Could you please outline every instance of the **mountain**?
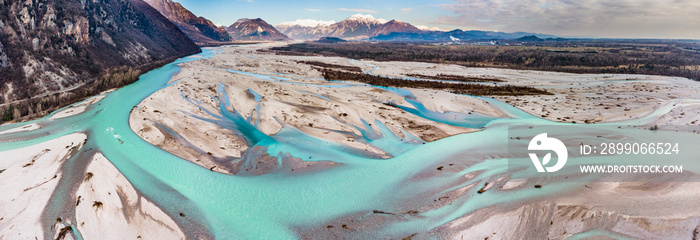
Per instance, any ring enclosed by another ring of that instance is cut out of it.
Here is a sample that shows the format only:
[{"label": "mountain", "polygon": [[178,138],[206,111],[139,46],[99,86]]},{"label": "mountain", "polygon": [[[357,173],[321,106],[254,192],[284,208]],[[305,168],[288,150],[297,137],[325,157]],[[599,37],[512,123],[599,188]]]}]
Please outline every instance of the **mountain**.
[{"label": "mountain", "polygon": [[327,31],[327,27],[331,24],[318,24],[314,26],[301,25],[297,24],[280,24],[273,26],[277,29],[282,33],[288,36],[293,39],[317,39],[324,36]]},{"label": "mountain", "polygon": [[283,41],[290,40],[288,36],[282,33],[272,26],[263,20],[259,18],[253,19],[241,18],[231,25],[226,30],[233,40],[261,41]]},{"label": "mountain", "polygon": [[424,27],[423,30],[408,23],[395,20],[388,21],[381,19],[377,19],[368,14],[356,14],[344,20],[336,23],[328,24],[319,24],[312,26],[299,24],[299,22],[313,22],[309,19],[275,25],[280,31],[294,39],[303,39],[307,40],[318,39],[322,37],[334,37],[352,40],[357,40],[368,39],[374,41],[405,41],[432,42],[451,42],[465,40],[472,40],[511,39],[515,39],[527,36],[535,36],[541,38],[556,38],[556,36],[523,32],[508,33],[491,31],[483,31],[473,30],[465,31],[458,29],[450,31],[439,31]]},{"label": "mountain", "polygon": [[395,20],[392,20],[376,27],[372,30],[372,36],[375,36],[384,34],[388,34],[393,32],[416,33],[421,32],[423,31],[414,26],[408,23]]},{"label": "mountain", "polygon": [[393,32],[372,37],[370,40],[375,41],[390,41],[413,42],[450,42],[466,40],[483,40],[516,39],[528,36],[539,38],[556,38],[556,36],[551,35],[527,33],[528,32],[503,33],[505,32],[485,31],[473,30],[465,31],[458,29],[450,31],[431,31],[409,32]]},{"label": "mountain", "polygon": [[377,19],[368,14],[355,14],[345,20],[331,24],[321,24],[314,26],[307,26],[291,24],[280,24],[275,26],[282,32],[295,39],[318,39],[322,37],[333,37],[349,39],[364,39],[382,34],[387,34],[393,32],[421,32],[421,30],[408,23],[402,22],[395,20],[388,21],[381,19]]},{"label": "mountain", "polygon": [[382,25],[384,22],[376,19],[370,15],[356,14],[344,20],[334,24],[329,25],[323,33],[326,36],[336,37],[343,38],[360,38],[372,36],[374,33],[374,29]]},{"label": "mountain", "polygon": [[332,21],[322,21],[310,19],[299,19],[292,22],[287,22],[278,24],[273,26],[278,30],[291,38],[296,39],[318,39],[313,37],[319,34],[317,33],[322,30],[326,27],[337,22],[330,20]]},{"label": "mountain", "polygon": [[332,37],[323,37],[318,40],[315,42],[322,43],[338,43],[347,42],[347,41],[340,38]]},{"label": "mountain", "polygon": [[192,40],[201,45],[223,42],[230,42],[231,38],[223,27],[218,27],[209,20],[202,17],[198,17],[188,10],[183,7],[180,3],[176,3],[170,0],[144,0],[172,22]]},{"label": "mountain", "polygon": [[[109,72],[136,70],[155,66],[176,58],[200,52],[199,47],[166,18],[142,0],[114,0],[88,1],[82,0],[38,1],[0,0],[0,61],[0,107],[12,106],[7,103],[17,100],[35,98],[84,86],[88,87],[101,82],[96,80]],[[12,114],[3,116],[3,120],[12,119]],[[29,109],[42,109],[41,105]]]},{"label": "mountain", "polygon": [[518,40],[516,41],[529,42],[538,42],[543,41],[545,40],[534,35],[530,35],[528,36],[521,37],[515,40]]}]

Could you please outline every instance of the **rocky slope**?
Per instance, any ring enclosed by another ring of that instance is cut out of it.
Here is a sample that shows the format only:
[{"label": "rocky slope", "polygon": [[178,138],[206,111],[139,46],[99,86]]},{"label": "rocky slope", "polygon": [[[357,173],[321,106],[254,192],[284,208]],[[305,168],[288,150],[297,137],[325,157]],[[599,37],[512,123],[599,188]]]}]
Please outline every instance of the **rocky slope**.
[{"label": "rocky slope", "polygon": [[259,18],[253,19],[241,18],[234,23],[225,29],[234,40],[257,41],[284,41],[289,40],[289,37],[279,31],[274,27],[263,20]]},{"label": "rocky slope", "polygon": [[[67,0],[54,1],[16,0],[0,0],[0,73],[0,122],[15,119],[20,115],[29,115],[67,104],[103,88],[126,84],[125,79],[134,79],[143,68],[153,67],[175,58],[199,52],[199,47],[195,44],[172,23],[153,8],[141,0],[105,0],[101,1]],[[102,78],[108,73],[113,74],[108,78]]]},{"label": "rocky slope", "polygon": [[222,42],[228,42],[232,40],[224,28],[218,27],[209,20],[202,17],[198,17],[188,10],[183,7],[180,3],[176,3],[170,0],[144,0],[149,4],[170,20],[191,39],[198,44],[203,45]]}]

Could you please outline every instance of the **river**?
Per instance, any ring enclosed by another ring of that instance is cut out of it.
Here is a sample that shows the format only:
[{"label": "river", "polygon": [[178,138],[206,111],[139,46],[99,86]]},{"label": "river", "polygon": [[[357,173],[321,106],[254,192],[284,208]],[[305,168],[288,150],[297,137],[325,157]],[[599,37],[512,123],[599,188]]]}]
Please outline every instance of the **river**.
[{"label": "river", "polygon": [[[187,212],[187,216],[202,224],[218,239],[298,239],[300,229],[310,229],[345,217],[366,215],[376,211],[394,213],[397,219],[380,223],[384,226],[365,236],[403,236],[407,233],[426,233],[480,209],[501,204],[526,201],[564,193],[585,184],[580,181],[547,181],[544,188],[525,187],[512,190],[493,189],[482,193],[471,192],[459,194],[447,204],[425,205],[417,199],[429,201],[474,185],[483,186],[485,182],[514,178],[519,173],[510,171],[507,153],[509,127],[539,124],[562,126],[573,125],[552,122],[535,117],[502,102],[489,98],[482,98],[511,116],[504,118],[462,115],[457,121],[426,109],[406,91],[399,89],[389,89],[407,98],[413,106],[398,106],[410,113],[434,121],[453,125],[485,129],[478,132],[458,135],[423,144],[407,143],[385,131],[364,134],[374,145],[395,155],[392,159],[372,159],[340,146],[311,137],[293,129],[284,128],[277,134],[270,136],[258,131],[255,123],[226,110],[228,100],[224,90],[220,88],[220,115],[235,123],[233,131],[246,137],[252,145],[265,147],[267,155],[278,157],[279,161],[285,161],[287,155],[310,161],[332,161],[340,164],[331,168],[302,174],[276,173],[253,176],[239,176],[216,173],[173,155],[143,140],[130,128],[128,120],[132,108],[156,91],[167,86],[172,76],[180,71],[179,63],[209,58],[217,54],[218,48],[205,48],[201,54],[183,58],[142,75],[139,81],[110,93],[78,115],[55,119],[44,118],[28,122],[0,126],[1,131],[37,123],[41,129],[0,135],[0,152],[25,147],[77,132],[86,133],[89,137],[84,147],[97,149],[133,184],[135,188],[173,216],[178,212]],[[428,171],[435,172],[436,162],[444,163],[464,161],[470,162],[461,169],[442,172],[422,178],[418,176]],[[660,134],[659,139],[687,138],[689,142],[698,142],[697,134]],[[266,75],[246,73],[271,80],[279,80],[280,76],[273,73]],[[61,204],[52,199],[48,207],[61,208]],[[68,196],[71,188],[57,188]],[[695,168],[687,167],[687,171],[698,172]],[[643,124],[641,119],[633,124]],[[582,132],[586,136],[595,134]]]}]

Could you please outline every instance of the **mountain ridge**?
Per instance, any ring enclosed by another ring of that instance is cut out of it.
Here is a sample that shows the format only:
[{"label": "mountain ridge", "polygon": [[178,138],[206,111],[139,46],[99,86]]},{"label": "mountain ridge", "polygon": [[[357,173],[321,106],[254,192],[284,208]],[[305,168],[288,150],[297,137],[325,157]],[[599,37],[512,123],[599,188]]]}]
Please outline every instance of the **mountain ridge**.
[{"label": "mountain ridge", "polygon": [[394,19],[389,21],[382,19],[377,19],[368,14],[355,14],[339,22],[330,24],[319,24],[315,26],[307,26],[293,23],[298,22],[323,22],[321,21],[307,19],[304,21],[299,20],[275,25],[281,32],[294,39],[315,40],[324,37],[334,37],[352,40],[395,41],[433,41],[448,42],[454,39],[468,40],[489,39],[514,39],[526,36],[533,35],[542,38],[557,38],[552,35],[521,32],[508,33],[493,31],[467,30],[456,29],[448,31],[439,31],[427,29],[421,29],[409,23],[400,21]]},{"label": "mountain ridge", "polygon": [[146,2],[158,11],[172,22],[191,39],[200,45],[215,44],[215,43],[230,42],[231,38],[224,28],[218,27],[209,20],[203,17],[198,17],[178,3],[168,0],[143,0]]},{"label": "mountain ridge", "polygon": [[412,42],[450,42],[466,40],[514,40],[522,37],[531,36],[535,36],[539,38],[556,38],[556,36],[544,34],[539,34],[523,32],[519,32],[509,33],[492,31],[470,30],[466,31],[459,29],[448,31],[431,31],[409,32],[393,32],[372,37],[369,39],[375,41],[389,41]]},{"label": "mountain ridge", "polygon": [[[377,19],[368,14],[355,14],[339,22],[328,24],[320,24],[312,27],[308,26],[285,24],[279,24],[274,27],[280,28],[280,31],[294,39],[318,39],[322,37],[334,37],[348,39],[362,39],[377,35],[374,29],[387,29],[394,28],[398,21],[387,21],[383,19]],[[388,23],[391,25],[385,28],[381,27]],[[405,23],[416,29],[418,29],[409,24]]]},{"label": "mountain ridge", "polygon": [[225,29],[233,40],[256,41],[286,41],[291,39],[286,35],[277,30],[277,29],[260,18],[251,19],[245,18],[241,18]]}]

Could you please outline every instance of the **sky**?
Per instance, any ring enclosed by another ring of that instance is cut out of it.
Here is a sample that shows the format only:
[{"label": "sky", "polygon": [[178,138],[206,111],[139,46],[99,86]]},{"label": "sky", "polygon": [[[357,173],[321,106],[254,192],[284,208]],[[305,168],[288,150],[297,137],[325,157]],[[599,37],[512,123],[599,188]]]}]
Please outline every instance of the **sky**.
[{"label": "sky", "polygon": [[438,0],[428,1],[406,0],[387,0],[325,1],[311,0],[291,1],[269,0],[173,0],[180,3],[195,14],[209,19],[215,23],[228,26],[240,18],[261,18],[273,25],[303,19],[307,22],[320,21],[333,21],[338,22],[356,13],[369,14],[375,17],[389,20],[394,19],[415,25],[450,30],[458,28],[464,30],[484,30],[510,32],[521,31],[556,35],[564,37],[580,36],[587,37],[618,38],[655,38],[700,39],[700,0]]}]

